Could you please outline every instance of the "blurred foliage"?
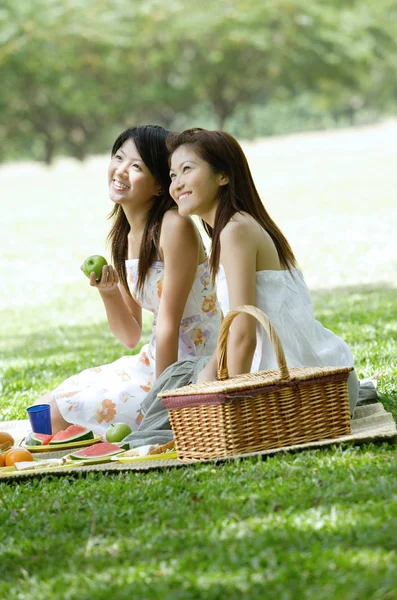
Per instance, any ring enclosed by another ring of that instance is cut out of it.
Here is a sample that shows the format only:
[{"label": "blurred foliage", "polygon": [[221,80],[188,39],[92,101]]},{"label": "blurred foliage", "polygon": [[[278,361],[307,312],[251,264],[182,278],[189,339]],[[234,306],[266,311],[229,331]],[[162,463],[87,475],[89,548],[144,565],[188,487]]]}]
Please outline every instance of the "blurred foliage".
[{"label": "blurred foliage", "polygon": [[142,122],[156,122],[172,128],[180,128],[191,124],[229,129],[242,138],[301,129],[355,121],[360,113],[371,119],[394,111],[397,97],[397,4],[396,0],[288,0],[234,0],[220,3],[204,0],[192,4],[182,0],[94,0],[90,3],[83,0],[2,0],[0,11],[1,36],[0,73],[2,83],[0,132],[7,143],[0,149],[0,160],[25,156],[51,162],[56,154],[67,154],[83,159],[88,153],[108,151],[109,141],[123,127]]}]

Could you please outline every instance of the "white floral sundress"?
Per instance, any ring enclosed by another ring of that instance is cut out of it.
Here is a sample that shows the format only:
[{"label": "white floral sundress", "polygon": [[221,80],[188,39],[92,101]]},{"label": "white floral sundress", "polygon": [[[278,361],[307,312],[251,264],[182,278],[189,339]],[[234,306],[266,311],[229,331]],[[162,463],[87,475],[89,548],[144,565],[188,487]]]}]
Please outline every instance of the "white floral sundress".
[{"label": "white floral sundress", "polygon": [[[153,327],[149,343],[143,346],[138,355],[127,355],[107,365],[87,369],[76,375],[69,378],[53,391],[53,396],[64,419],[68,422],[88,427],[96,433],[103,434],[112,422],[121,422],[129,424],[133,431],[138,429],[143,416],[140,405],[155,380],[155,366],[156,346],[155,331],[164,278],[164,263],[159,261],[154,262],[149,269],[142,292],[136,293],[136,285],[138,277],[138,259],[126,260],[127,280],[131,293],[135,299],[143,308],[152,312],[154,316]],[[178,360],[184,359],[189,356],[210,356],[215,351],[221,319],[221,310],[217,300],[215,288],[212,284],[207,260],[198,266],[196,277],[187,300],[180,327]]]}]

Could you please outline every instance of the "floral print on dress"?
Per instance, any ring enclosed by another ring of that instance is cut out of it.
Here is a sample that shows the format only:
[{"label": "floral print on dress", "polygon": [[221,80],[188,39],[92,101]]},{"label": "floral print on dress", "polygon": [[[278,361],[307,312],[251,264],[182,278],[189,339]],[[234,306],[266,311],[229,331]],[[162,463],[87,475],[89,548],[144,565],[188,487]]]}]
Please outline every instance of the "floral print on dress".
[{"label": "floral print on dress", "polygon": [[79,393],[79,390],[75,390],[62,394],[60,394],[60,397],[65,398],[65,399],[68,398],[72,397]]},{"label": "floral print on dress", "polygon": [[218,308],[217,297],[215,293],[210,296],[206,296],[203,301],[202,306],[202,310],[210,316],[216,315],[217,313]]},{"label": "floral print on dress", "polygon": [[134,398],[135,397],[127,393],[122,393],[121,395],[121,399],[123,403],[127,403],[130,400]]},{"label": "floral print on dress", "polygon": [[131,376],[124,370],[119,370],[115,372],[122,380],[122,381],[126,382],[131,380]]},{"label": "floral print on dress", "polygon": [[140,388],[147,393],[148,392],[149,392],[152,386],[152,382],[150,381],[148,381],[146,385],[141,385]]},{"label": "floral print on dress", "polygon": [[150,361],[148,356],[146,352],[142,351],[141,352],[139,358],[138,364],[142,363],[143,364],[148,367],[150,367]]},{"label": "floral print on dress", "polygon": [[198,329],[194,329],[191,333],[191,338],[193,342],[196,347],[198,346],[205,345],[208,340],[210,336],[210,331],[206,330]]},{"label": "floral print on dress", "polygon": [[83,407],[83,401],[79,400],[81,401],[75,402],[73,401],[68,404],[68,412],[77,411],[81,410]]},{"label": "floral print on dress", "polygon": [[137,413],[136,419],[135,420],[137,425],[139,426],[144,417],[144,415],[141,409],[139,409]]},{"label": "floral print on dress", "polygon": [[116,414],[116,405],[113,401],[109,399],[104,399],[101,404],[101,408],[97,409],[96,412],[98,423],[104,422],[108,423],[113,420]]},{"label": "floral print on dress", "polygon": [[204,272],[204,274],[200,277],[200,281],[203,286],[202,292],[203,290],[203,292],[208,290],[208,286],[210,285],[210,277],[209,272]]},{"label": "floral print on dress", "polygon": [[[104,435],[111,422],[126,422],[133,431],[137,430],[143,418],[141,404],[154,382],[156,371],[156,325],[164,281],[164,263],[155,261],[149,269],[144,285],[138,292],[138,260],[126,260],[127,280],[131,294],[137,303],[153,314],[153,325],[149,343],[145,344],[137,355],[127,354],[111,364],[90,368],[64,381],[53,393],[53,397],[56,401],[61,413],[67,421],[86,426],[96,433]],[[189,356],[211,356],[216,348],[221,314],[210,275],[208,261],[198,266],[195,279],[186,303],[179,330],[178,359],[181,360]]]}]

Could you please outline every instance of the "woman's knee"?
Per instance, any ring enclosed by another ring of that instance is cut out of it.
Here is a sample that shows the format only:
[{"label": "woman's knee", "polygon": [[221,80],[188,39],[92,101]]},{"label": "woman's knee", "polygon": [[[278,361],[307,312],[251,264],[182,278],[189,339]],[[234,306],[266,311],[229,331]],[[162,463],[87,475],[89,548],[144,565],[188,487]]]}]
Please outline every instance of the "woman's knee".
[{"label": "woman's knee", "polygon": [[37,399],[33,404],[33,405],[44,404],[51,404],[52,396],[52,394],[50,393],[46,393],[46,394]]},{"label": "woman's knee", "polygon": [[52,430],[53,434],[68,427],[71,423],[65,420],[62,415],[58,407],[56,400],[52,399],[50,403],[51,409],[51,414]]}]

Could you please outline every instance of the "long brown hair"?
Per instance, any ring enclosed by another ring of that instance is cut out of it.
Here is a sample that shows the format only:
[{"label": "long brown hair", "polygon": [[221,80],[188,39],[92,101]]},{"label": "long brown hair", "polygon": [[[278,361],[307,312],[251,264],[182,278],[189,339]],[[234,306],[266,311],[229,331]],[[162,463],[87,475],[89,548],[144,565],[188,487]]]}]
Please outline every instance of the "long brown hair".
[{"label": "long brown hair", "polygon": [[214,229],[202,220],[201,221],[206,232],[212,240],[210,263],[211,274],[214,280],[218,271],[220,256],[220,233],[234,215],[239,212],[245,212],[252,216],[270,235],[276,247],[281,265],[288,270],[297,266],[296,259],[286,238],[266,210],[256,189],[245,154],[236,139],[228,133],[219,131],[210,131],[199,128],[192,128],[177,134],[170,134],[167,139],[167,146],[171,156],[181,145],[191,145],[200,158],[207,162],[215,173],[222,173],[230,179],[228,184],[220,187],[219,201],[215,217]]},{"label": "long brown hair", "polygon": [[[130,128],[120,134],[114,142],[111,152],[112,158],[123,144],[129,139],[133,141],[141,158],[161,188],[162,192],[156,199],[155,203],[148,213],[139,253],[138,278],[137,288],[141,289],[151,264],[160,254],[159,244],[162,220],[166,211],[176,206],[169,194],[169,188],[170,182],[166,141],[169,131],[158,125],[144,125]],[[125,288],[129,291],[126,275],[125,261],[128,257],[128,234],[130,230],[130,226],[121,205],[116,204],[108,217],[112,220],[112,225],[107,238],[111,247],[112,261]]]}]

